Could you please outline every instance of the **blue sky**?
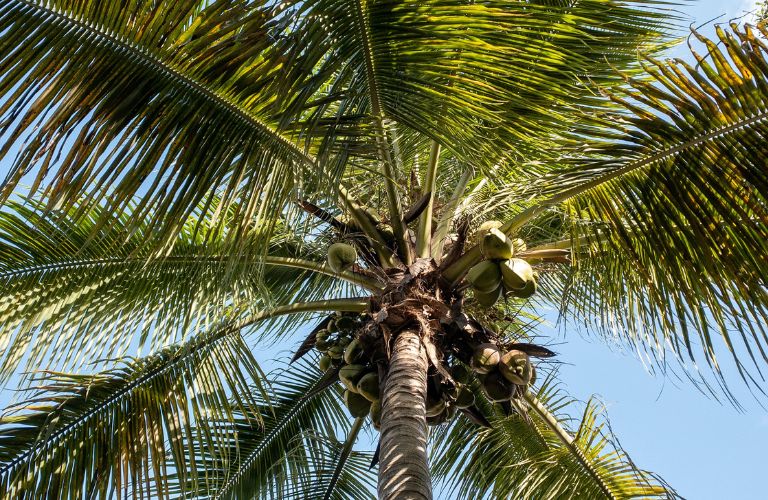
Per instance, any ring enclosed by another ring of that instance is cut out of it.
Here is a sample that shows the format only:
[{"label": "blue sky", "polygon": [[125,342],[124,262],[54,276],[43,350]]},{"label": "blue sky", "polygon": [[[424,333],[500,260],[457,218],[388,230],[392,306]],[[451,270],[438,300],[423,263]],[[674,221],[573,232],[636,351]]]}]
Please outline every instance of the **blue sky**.
[{"label": "blue sky", "polygon": [[[554,340],[562,367],[559,375],[571,395],[585,401],[594,393],[606,404],[611,424],[621,443],[639,467],[658,473],[678,490],[684,497],[695,500],[733,499],[754,500],[766,498],[764,473],[768,446],[768,412],[759,407],[737,378],[732,379],[732,388],[746,408],[743,414],[730,406],[723,406],[696,391],[690,383],[656,377],[648,373],[637,359],[616,349],[611,351],[600,339],[584,337],[570,330],[557,329],[553,327],[547,332]],[[725,22],[755,8],[757,0],[693,0],[677,9],[693,24],[698,25],[718,17],[718,22]],[[293,341],[260,352],[260,360],[268,361],[279,351],[299,342],[300,331]],[[672,49],[670,55],[686,58],[687,48]],[[557,319],[553,310],[545,317],[553,324]],[[7,401],[8,393],[0,395],[0,402]]]}]

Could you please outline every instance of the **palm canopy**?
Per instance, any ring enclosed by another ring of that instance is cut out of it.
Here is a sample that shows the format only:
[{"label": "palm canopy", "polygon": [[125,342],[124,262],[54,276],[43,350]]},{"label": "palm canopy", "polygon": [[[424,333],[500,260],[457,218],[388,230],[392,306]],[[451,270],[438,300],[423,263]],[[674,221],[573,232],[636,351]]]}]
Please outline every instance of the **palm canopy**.
[{"label": "palm canopy", "polygon": [[[743,379],[759,390],[766,358],[768,224],[765,135],[768,112],[768,48],[765,28],[732,25],[706,40],[696,65],[653,58],[668,43],[670,17],[651,0],[536,0],[495,2],[323,0],[279,3],[235,1],[124,2],[9,0],[0,7],[0,154],[11,166],[3,184],[0,218],[0,377],[5,382],[20,368],[29,373],[24,385],[36,392],[10,409],[0,425],[0,485],[13,496],[38,498],[58,494],[363,498],[371,495],[370,457],[351,448],[365,420],[350,420],[343,409],[335,369],[317,371],[313,348],[332,311],[373,314],[396,276],[411,272],[421,256],[433,259],[440,287],[464,301],[464,274],[484,257],[475,229],[485,220],[499,219],[503,233],[526,241],[517,253],[538,272],[535,300],[512,299],[481,307],[478,294],[467,294],[467,314],[500,344],[533,346],[536,305],[555,304],[567,320],[645,352],[663,367],[672,356],[690,374],[724,385],[712,395],[728,394],[715,354],[730,352]],[[458,495],[634,498],[675,495],[661,480],[634,467],[588,404],[580,421],[568,421],[562,413],[567,404],[543,361],[538,386],[499,406],[482,389],[482,376],[469,380],[476,403],[431,434],[432,474]],[[285,338],[321,311],[320,323],[301,347],[307,359],[265,377],[251,352],[260,343]],[[324,262],[328,245],[340,239],[356,246],[362,260],[344,271]],[[431,371],[453,354],[430,352]],[[702,359],[715,376],[698,375]]]}]

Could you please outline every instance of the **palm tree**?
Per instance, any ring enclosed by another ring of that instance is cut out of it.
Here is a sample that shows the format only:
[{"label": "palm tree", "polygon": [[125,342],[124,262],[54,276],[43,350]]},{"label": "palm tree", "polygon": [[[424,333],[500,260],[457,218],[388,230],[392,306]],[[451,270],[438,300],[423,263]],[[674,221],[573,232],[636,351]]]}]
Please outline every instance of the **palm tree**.
[{"label": "palm tree", "polygon": [[[574,403],[559,387],[554,353],[536,331],[541,306],[558,306],[563,320],[635,349],[662,369],[681,370],[709,395],[731,399],[718,356],[725,352],[746,384],[759,392],[766,358],[768,219],[768,45],[766,28],[732,25],[701,42],[696,65],[653,58],[670,43],[671,19],[653,0],[359,1],[136,0],[131,2],[6,0],[0,6],[0,154],[9,167],[0,198],[0,379],[25,389],[0,420],[0,489],[9,498],[121,497],[368,498],[376,481],[379,498],[431,498],[433,480],[457,497],[572,498],[668,498],[677,495],[659,476],[638,469],[618,445],[593,400],[573,419]],[[253,352],[288,337],[298,345],[293,361],[265,374]],[[366,432],[379,443],[375,454],[360,452],[353,445]]]}]

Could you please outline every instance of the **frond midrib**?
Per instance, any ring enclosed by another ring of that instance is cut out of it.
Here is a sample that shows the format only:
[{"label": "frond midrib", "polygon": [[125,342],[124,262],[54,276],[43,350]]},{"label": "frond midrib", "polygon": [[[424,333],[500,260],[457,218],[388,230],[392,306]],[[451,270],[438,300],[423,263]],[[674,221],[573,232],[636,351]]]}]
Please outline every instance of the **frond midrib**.
[{"label": "frond midrib", "polygon": [[698,135],[684,142],[671,145],[653,154],[629,163],[622,167],[573,187],[551,197],[520,213],[503,226],[505,233],[512,234],[533,218],[539,215],[548,208],[609,182],[617,178],[642,168],[665,160],[691,148],[707,143],[712,140],[752,126],[768,119],[768,109],[758,113],[738,120],[734,123],[720,127]]},{"label": "frond midrib", "polygon": [[[146,263],[148,259],[139,257],[127,258],[112,257],[112,258],[84,259],[56,262],[27,266],[17,269],[0,272],[0,281],[5,281],[31,274],[52,271],[75,270],[103,266],[115,266],[123,264]],[[252,264],[257,265],[261,264],[303,269],[317,272],[346,280],[372,290],[379,290],[381,286],[365,277],[348,271],[335,272],[322,263],[291,257],[283,257],[267,256],[252,261],[247,260],[239,263],[245,265]],[[225,262],[225,257],[213,255],[191,255],[187,256],[170,256],[157,259],[151,264],[160,266],[167,265],[179,265],[201,263],[218,263]]]},{"label": "frond midrib", "polygon": [[295,418],[304,407],[313,399],[331,386],[320,387],[326,380],[326,376],[321,376],[313,382],[307,390],[306,394],[298,399],[294,403],[269,432],[248,455],[241,463],[237,470],[234,473],[216,494],[213,498],[217,500],[221,498],[240,480],[242,476],[251,466],[258,457],[274,440]]},{"label": "frond midrib", "polygon": [[316,161],[293,142],[278,132],[252,113],[238,105],[227,97],[185,74],[180,70],[147,49],[129,41],[122,37],[103,28],[69,16],[66,12],[54,10],[44,6],[32,0],[10,0],[19,4],[25,5],[40,12],[42,16],[51,16],[66,23],[69,28],[89,33],[88,41],[93,44],[101,44],[107,46],[117,52],[124,52],[129,59],[134,59],[140,64],[144,64],[171,81],[178,82],[179,86],[203,98],[236,118],[251,128],[256,130],[289,148],[294,156],[306,166],[312,166]]}]

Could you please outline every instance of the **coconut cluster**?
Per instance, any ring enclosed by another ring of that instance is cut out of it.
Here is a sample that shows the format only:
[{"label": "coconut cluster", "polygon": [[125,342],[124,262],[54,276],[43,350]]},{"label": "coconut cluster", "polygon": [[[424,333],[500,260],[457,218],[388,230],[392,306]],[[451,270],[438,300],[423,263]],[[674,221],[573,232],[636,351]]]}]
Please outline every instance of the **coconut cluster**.
[{"label": "coconut cluster", "polygon": [[470,381],[470,370],[463,364],[457,361],[450,369],[451,377],[456,384],[450,386],[440,382],[440,376],[431,377],[427,386],[426,414],[428,425],[435,426],[447,422],[453,419],[458,410],[470,408],[475,404],[475,397],[469,385]]},{"label": "coconut cluster", "polygon": [[534,383],[536,377],[535,368],[528,355],[524,352],[517,350],[502,351],[494,343],[482,343],[475,348],[471,361],[471,367],[481,381],[483,390],[490,401],[497,402],[508,401]]},{"label": "coconut cluster", "polygon": [[481,245],[482,252],[485,259],[471,268],[466,275],[466,279],[473,289],[475,298],[482,306],[489,307],[494,304],[505,294],[520,298],[527,298],[535,294],[537,286],[535,274],[530,264],[525,260],[514,256],[526,250],[526,246],[522,238],[510,239],[499,229],[502,224],[497,221],[488,221],[479,228],[478,235]]},{"label": "coconut cluster", "polygon": [[344,393],[344,401],[351,415],[357,418],[370,415],[374,427],[379,428],[381,419],[380,386],[378,371],[376,365],[371,364],[357,335],[366,320],[364,316],[337,315],[329,321],[325,328],[318,331],[315,336],[315,346],[322,354],[319,364],[321,370],[326,371],[332,368],[339,370],[338,375],[339,379],[346,389]]}]

